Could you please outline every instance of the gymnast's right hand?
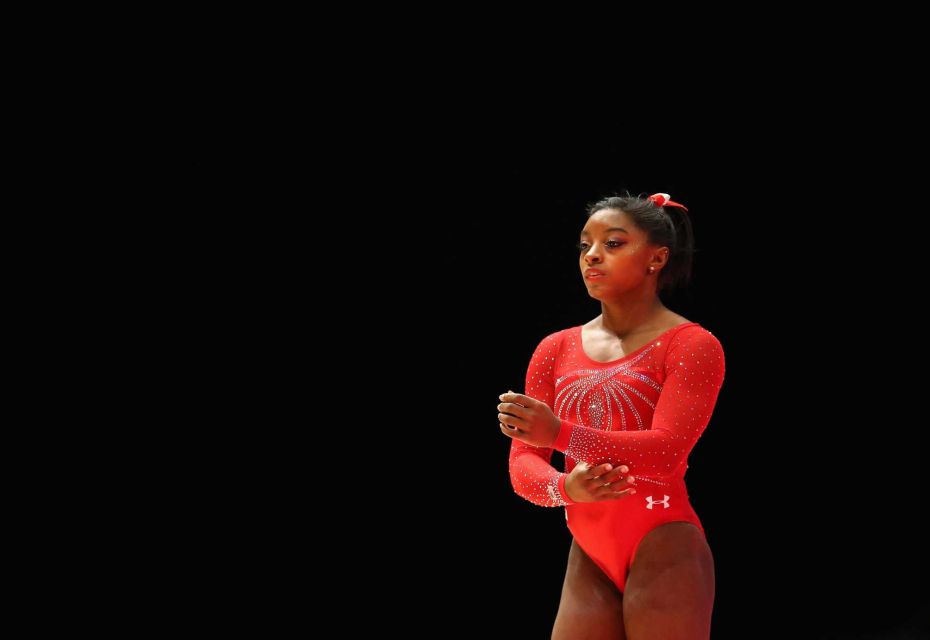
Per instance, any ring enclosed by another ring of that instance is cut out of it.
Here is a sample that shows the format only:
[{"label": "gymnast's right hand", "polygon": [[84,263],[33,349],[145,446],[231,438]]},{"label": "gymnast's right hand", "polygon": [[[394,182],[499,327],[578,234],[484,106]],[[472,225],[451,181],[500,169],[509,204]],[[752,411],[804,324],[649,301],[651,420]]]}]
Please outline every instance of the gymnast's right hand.
[{"label": "gymnast's right hand", "polygon": [[603,463],[592,468],[589,464],[580,460],[566,478],[565,483],[565,490],[571,500],[577,503],[611,500],[622,498],[636,493],[635,488],[635,478],[628,475],[629,469],[624,465],[614,468],[608,463]]}]

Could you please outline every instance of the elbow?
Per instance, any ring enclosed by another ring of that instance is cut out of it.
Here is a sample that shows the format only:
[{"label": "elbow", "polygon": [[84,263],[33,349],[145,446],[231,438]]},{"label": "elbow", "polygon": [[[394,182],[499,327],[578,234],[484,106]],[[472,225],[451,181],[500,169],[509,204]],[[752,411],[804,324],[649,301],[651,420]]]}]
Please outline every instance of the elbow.
[{"label": "elbow", "polygon": [[523,484],[517,481],[513,473],[510,474],[511,484],[514,494],[526,501],[537,506],[547,506],[547,502]]},{"label": "elbow", "polygon": [[521,487],[521,484],[517,482],[517,477],[514,471],[513,465],[511,463],[509,470],[509,475],[510,483],[514,493],[522,498],[526,498],[525,493]]},{"label": "elbow", "polygon": [[514,494],[528,501],[532,502],[529,494],[526,490],[521,484],[517,482],[513,473],[511,471],[510,478],[511,484]]}]

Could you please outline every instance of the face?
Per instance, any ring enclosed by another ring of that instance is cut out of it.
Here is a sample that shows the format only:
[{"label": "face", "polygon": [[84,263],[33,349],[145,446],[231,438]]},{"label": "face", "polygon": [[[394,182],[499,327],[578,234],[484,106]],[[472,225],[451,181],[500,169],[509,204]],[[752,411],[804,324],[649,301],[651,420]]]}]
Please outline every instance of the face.
[{"label": "face", "polygon": [[[579,262],[585,284],[591,296],[598,299],[609,298],[644,287],[654,287],[659,273],[667,260],[668,249],[651,244],[646,233],[637,227],[626,213],[616,209],[603,209],[594,213],[588,220],[581,233],[579,246],[580,252]],[[651,275],[648,271],[650,266],[655,268]]]}]

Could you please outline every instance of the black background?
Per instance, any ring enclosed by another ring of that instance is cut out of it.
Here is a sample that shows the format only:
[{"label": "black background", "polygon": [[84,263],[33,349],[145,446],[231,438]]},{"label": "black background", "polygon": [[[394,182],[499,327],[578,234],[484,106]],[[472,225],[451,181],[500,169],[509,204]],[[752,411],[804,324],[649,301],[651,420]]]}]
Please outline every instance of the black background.
[{"label": "black background", "polygon": [[[691,455],[687,486],[715,556],[717,587],[712,638],[902,638],[928,600],[924,511],[925,347],[922,176],[897,145],[905,133],[890,123],[868,133],[818,128],[816,135],[784,122],[647,128],[630,122],[554,127],[509,118],[431,122],[427,106],[401,121],[359,119],[329,131],[325,122],[309,123],[293,144],[284,132],[260,132],[272,142],[195,138],[185,178],[206,206],[219,193],[238,214],[222,225],[240,224],[226,256],[235,273],[235,312],[255,323],[242,328],[259,360],[247,380],[265,394],[252,422],[297,440],[288,446],[272,437],[259,464],[273,489],[255,493],[268,535],[299,535],[300,580],[315,580],[365,615],[337,623],[450,635],[548,638],[555,617],[570,539],[561,510],[536,507],[513,494],[508,475],[509,440],[498,431],[495,407],[503,390],[521,390],[530,354],[544,335],[591,320],[600,310],[583,288],[574,247],[589,203],[617,192],[666,192],[689,207],[698,246],[691,289],[666,301],[669,307],[714,332],[726,351],[726,377],[712,421]],[[335,557],[343,568],[320,578]]]},{"label": "black background", "polygon": [[[507,473],[508,440],[498,431],[495,408],[501,391],[520,388],[531,351],[543,336],[598,315],[579,277],[574,247],[587,203],[620,190],[667,193],[689,206],[699,248],[690,295],[667,301],[672,309],[712,330],[726,350],[727,374],[713,418],[690,458],[688,490],[714,553],[718,575],[712,638],[897,638],[927,601],[925,433],[926,162],[926,107],[917,99],[910,61],[920,59],[900,15],[888,30],[872,11],[867,31],[790,17],[800,29],[745,29],[723,37],[697,30],[700,45],[676,47],[672,32],[626,19],[611,24],[651,35],[651,48],[614,38],[601,78],[566,59],[537,55],[564,36],[525,21],[501,31],[520,55],[498,55],[480,29],[459,37],[444,23],[416,30],[430,37],[425,43],[377,19],[370,39],[358,14],[340,39],[272,36],[267,46],[254,29],[224,29],[213,15],[189,54],[143,100],[155,110],[125,133],[125,142],[150,160],[137,162],[116,153],[114,165],[146,185],[117,200],[131,220],[142,218],[141,239],[155,238],[153,328],[130,345],[175,337],[186,353],[169,367],[164,401],[186,394],[205,397],[203,406],[171,416],[182,435],[169,441],[203,481],[177,491],[187,510],[166,509],[187,563],[210,578],[209,586],[182,572],[168,584],[172,595],[190,589],[192,608],[218,593],[206,624],[253,615],[265,627],[296,613],[298,625],[315,629],[325,614],[344,631],[371,624],[383,634],[547,639],[555,616],[569,542],[561,510],[536,508],[513,494]],[[138,216],[136,207],[158,195],[157,215]],[[643,64],[665,52],[671,62],[655,72]],[[836,47],[829,36],[849,33],[854,46]],[[574,88],[554,77],[562,69],[581,81]],[[217,46],[205,35],[224,33],[233,46]],[[152,48],[160,60],[176,43]],[[457,54],[443,66],[443,45]]]},{"label": "black background", "polygon": [[916,310],[922,293],[918,209],[903,192],[919,176],[887,147],[826,132],[814,139],[786,127],[766,132],[709,131],[699,136],[633,136],[621,126],[553,133],[544,127],[445,132],[414,149],[424,157],[390,174],[391,194],[409,198],[392,222],[405,239],[391,245],[397,276],[391,354],[415,370],[387,387],[399,389],[412,429],[399,450],[415,482],[401,481],[403,527],[395,543],[405,550],[390,576],[412,572],[421,588],[398,606],[400,612],[428,609],[451,625],[478,633],[489,628],[513,638],[547,638],[557,607],[570,539],[561,510],[536,507],[513,495],[507,473],[508,440],[498,431],[494,408],[499,392],[522,389],[526,366],[537,341],[553,331],[585,322],[599,313],[599,305],[587,296],[577,268],[575,246],[587,203],[618,191],[667,193],[690,208],[698,246],[691,289],[667,301],[672,309],[710,329],[725,347],[728,371],[713,419],[690,459],[688,487],[716,558],[717,588],[712,637],[885,638],[914,625],[907,620],[929,601],[923,581],[928,553],[920,525],[925,487],[918,442],[923,436],[923,320]]}]

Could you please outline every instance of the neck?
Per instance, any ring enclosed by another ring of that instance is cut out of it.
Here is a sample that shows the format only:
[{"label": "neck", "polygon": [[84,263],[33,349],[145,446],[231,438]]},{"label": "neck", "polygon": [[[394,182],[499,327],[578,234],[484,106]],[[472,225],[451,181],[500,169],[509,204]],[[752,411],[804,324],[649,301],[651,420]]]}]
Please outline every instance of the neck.
[{"label": "neck", "polygon": [[666,308],[654,291],[645,296],[618,301],[602,302],[602,308],[601,323],[604,329],[622,338],[643,331],[651,330],[652,321],[659,317]]}]

